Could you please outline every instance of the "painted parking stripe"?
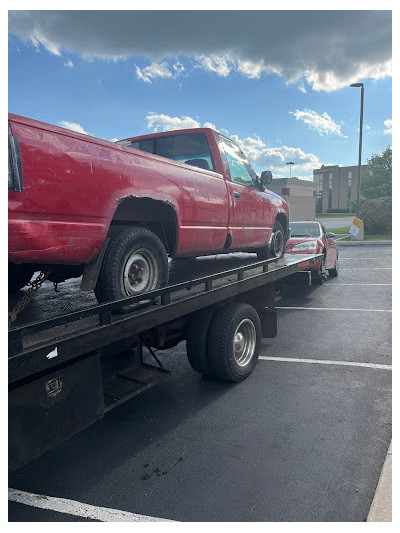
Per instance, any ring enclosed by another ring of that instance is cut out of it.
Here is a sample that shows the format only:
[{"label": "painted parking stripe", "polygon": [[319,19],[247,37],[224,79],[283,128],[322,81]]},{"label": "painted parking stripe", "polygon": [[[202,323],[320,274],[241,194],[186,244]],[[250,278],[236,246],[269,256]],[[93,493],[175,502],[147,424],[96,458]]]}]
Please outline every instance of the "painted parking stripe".
[{"label": "painted parking stripe", "polygon": [[333,286],[337,287],[348,286],[392,286],[392,284],[390,283],[341,283],[343,282],[332,283],[330,280],[329,285],[329,287]]},{"label": "painted parking stripe", "polygon": [[392,370],[392,366],[389,365],[370,363],[353,362],[343,361],[319,360],[296,358],[271,357],[265,356],[259,356],[260,361],[261,360],[288,362],[306,363],[313,364],[338,365],[339,366],[348,366],[363,367],[375,369]]},{"label": "painted parking stripe", "polygon": [[362,270],[392,270],[392,267],[370,267],[366,268],[362,267],[358,267],[358,265],[354,265],[354,266],[349,268],[347,267],[342,267],[341,270],[355,270],[353,269]]},{"label": "painted parking stripe", "polygon": [[[345,255],[342,253],[340,253],[339,257],[339,261],[340,259],[353,260],[361,259],[370,260],[382,260],[382,256],[378,257],[373,255],[369,256],[359,256],[361,257],[355,256],[351,256]],[[389,254],[388,256],[387,254],[384,260],[386,260],[384,261],[390,260]],[[390,252],[390,256],[392,255]]]},{"label": "painted parking stripe", "polygon": [[103,522],[174,522],[170,520],[137,514],[115,509],[94,506],[68,499],[58,498],[43,495],[35,494],[19,490],[9,488],[8,499],[11,501],[30,506],[47,510],[91,519]]},{"label": "painted parking stripe", "polygon": [[287,306],[276,306],[276,309],[280,309],[301,310],[326,311],[341,311],[364,312],[386,312],[391,314],[392,310],[377,309],[368,309],[346,308],[333,308],[323,307],[325,308],[319,307],[309,307]]}]

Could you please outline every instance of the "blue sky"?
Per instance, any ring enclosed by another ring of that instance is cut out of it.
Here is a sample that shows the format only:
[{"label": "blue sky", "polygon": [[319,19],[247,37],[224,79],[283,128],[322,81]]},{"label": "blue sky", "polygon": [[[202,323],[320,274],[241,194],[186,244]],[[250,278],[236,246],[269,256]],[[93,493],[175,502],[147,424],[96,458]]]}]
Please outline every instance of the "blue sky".
[{"label": "blue sky", "polygon": [[[390,71],[391,49],[387,17],[370,12],[361,20],[367,35],[375,35],[370,50],[364,42],[357,46],[357,36],[346,37],[346,23],[353,24],[348,12],[335,12],[334,30],[316,34],[312,29],[327,12],[316,12],[312,25],[301,24],[301,18],[308,12],[285,12],[286,19],[293,13],[293,29],[288,43],[281,41],[278,33],[269,41],[265,38],[265,52],[257,39],[257,28],[253,20],[254,40],[240,33],[238,43],[227,34],[204,46],[192,23],[193,31],[175,35],[144,31],[148,25],[158,26],[161,12],[148,13],[142,20],[137,12],[129,11],[130,23],[125,27],[121,12],[114,12],[104,20],[100,12],[38,12],[11,12],[9,31],[9,111],[15,113],[80,131],[109,140],[163,130],[210,125],[238,142],[257,171],[271,168],[275,177],[289,176],[288,161],[294,161],[292,175],[311,179],[312,169],[324,164],[357,165],[360,89],[348,88],[350,82],[364,82],[365,88],[363,163],[374,153],[380,153],[391,143],[392,87]],[[244,18],[231,13],[230,29]],[[264,11],[258,16],[270,22],[272,12]],[[176,20],[186,15],[181,12],[173,16],[178,28],[182,26]]]}]

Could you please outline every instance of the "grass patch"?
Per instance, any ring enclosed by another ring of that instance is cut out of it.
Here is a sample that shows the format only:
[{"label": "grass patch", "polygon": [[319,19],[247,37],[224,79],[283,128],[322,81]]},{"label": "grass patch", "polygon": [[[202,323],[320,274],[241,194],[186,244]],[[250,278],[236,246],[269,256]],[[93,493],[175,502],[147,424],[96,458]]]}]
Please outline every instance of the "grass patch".
[{"label": "grass patch", "polygon": [[337,228],[329,229],[326,231],[331,232],[337,234],[344,234],[349,233],[350,227],[351,226],[344,226],[346,227],[341,227]]},{"label": "grass patch", "polygon": [[[373,241],[388,240],[392,240],[392,235],[364,235],[364,241]],[[349,236],[342,239],[338,242],[349,241],[353,240],[350,235]]]},{"label": "grass patch", "polygon": [[364,235],[364,240],[368,240],[372,241],[377,240],[392,240],[392,235]]},{"label": "grass patch", "polygon": [[319,213],[315,215],[316,220],[318,220],[328,218],[342,218],[352,216],[352,217],[356,216],[355,213]]}]

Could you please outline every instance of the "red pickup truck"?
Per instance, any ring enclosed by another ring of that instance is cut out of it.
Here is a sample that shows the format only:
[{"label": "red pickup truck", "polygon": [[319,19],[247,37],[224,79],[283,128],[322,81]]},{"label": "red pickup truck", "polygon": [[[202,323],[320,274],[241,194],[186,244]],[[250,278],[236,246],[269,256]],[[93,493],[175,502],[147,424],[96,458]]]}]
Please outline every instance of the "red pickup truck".
[{"label": "red pickup truck", "polygon": [[168,283],[168,256],[175,258],[238,251],[257,252],[260,258],[282,256],[289,236],[288,206],[283,199],[265,188],[272,178],[268,170],[258,177],[237,144],[212,129],[202,128],[159,133],[126,139],[114,143],[9,113],[9,282],[14,291],[28,282],[34,271],[52,269],[48,279],[57,282],[83,275],[81,287],[84,291],[94,289],[99,302],[118,299],[157,288]]}]

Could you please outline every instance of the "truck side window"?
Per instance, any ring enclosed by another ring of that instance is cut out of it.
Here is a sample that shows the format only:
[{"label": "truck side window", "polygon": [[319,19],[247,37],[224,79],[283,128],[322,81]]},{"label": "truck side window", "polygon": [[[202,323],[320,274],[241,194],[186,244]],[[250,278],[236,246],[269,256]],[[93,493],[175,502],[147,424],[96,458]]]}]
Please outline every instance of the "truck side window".
[{"label": "truck side window", "polygon": [[143,140],[130,143],[128,144],[133,148],[150,153],[154,153],[154,140],[152,139],[146,139],[148,140]]},{"label": "truck side window", "polygon": [[256,187],[256,183],[255,181],[256,175],[244,155],[236,145],[226,139],[221,137],[221,143],[224,150],[229,167],[232,181],[244,185],[252,187]]},{"label": "truck side window", "polygon": [[207,170],[213,170],[215,169],[211,155],[208,141],[204,133],[192,133],[190,134],[181,134],[155,138],[156,145],[155,150],[156,154],[176,161]]}]

